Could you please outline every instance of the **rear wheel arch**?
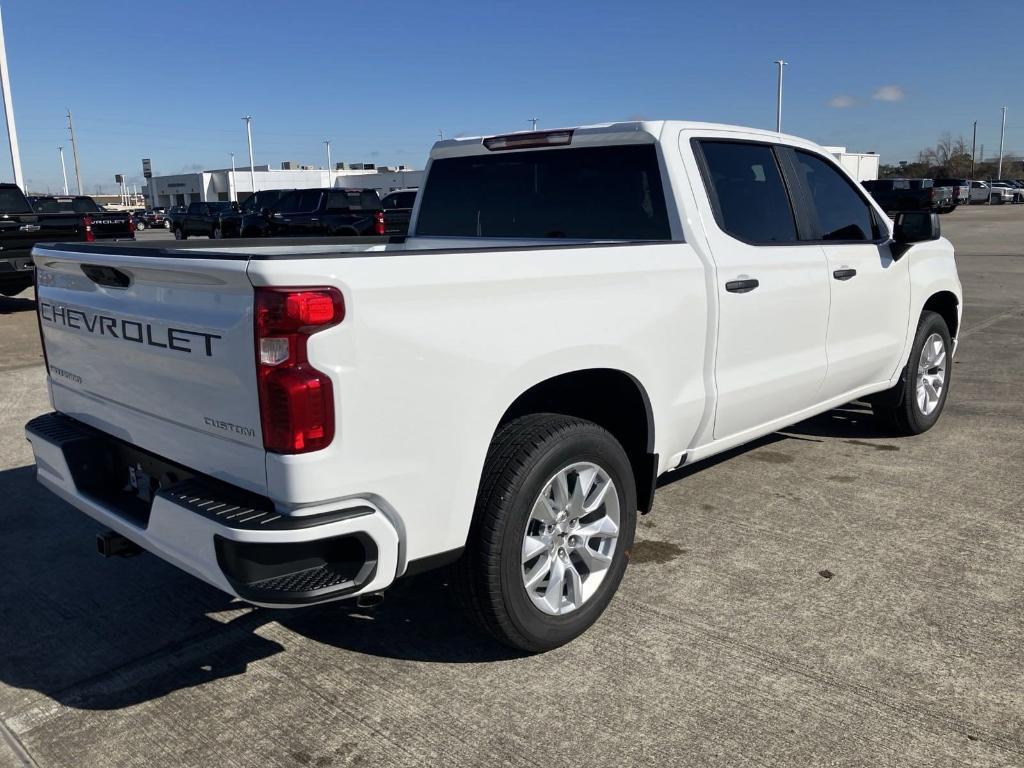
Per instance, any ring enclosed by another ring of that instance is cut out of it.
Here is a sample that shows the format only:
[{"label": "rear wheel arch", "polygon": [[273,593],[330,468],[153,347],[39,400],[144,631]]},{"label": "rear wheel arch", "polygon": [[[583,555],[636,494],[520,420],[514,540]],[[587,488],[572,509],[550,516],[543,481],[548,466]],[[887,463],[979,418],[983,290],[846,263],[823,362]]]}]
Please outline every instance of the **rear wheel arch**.
[{"label": "rear wheel arch", "polygon": [[505,424],[522,416],[535,413],[555,413],[574,417],[595,423],[610,432],[622,446],[630,460],[636,482],[638,508],[645,513],[652,507],[659,457],[654,453],[655,431],[653,411],[648,393],[639,380],[627,372],[617,369],[595,368],[563,373],[537,383],[518,396],[504,412],[496,428],[495,433]]}]

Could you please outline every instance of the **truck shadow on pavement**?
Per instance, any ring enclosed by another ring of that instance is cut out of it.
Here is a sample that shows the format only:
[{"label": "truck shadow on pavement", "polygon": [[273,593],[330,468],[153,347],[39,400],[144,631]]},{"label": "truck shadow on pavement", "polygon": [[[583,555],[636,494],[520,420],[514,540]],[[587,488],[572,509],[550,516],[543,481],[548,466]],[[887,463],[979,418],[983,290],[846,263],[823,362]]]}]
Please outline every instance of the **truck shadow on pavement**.
[{"label": "truck shadow on pavement", "polygon": [[4,315],[27,311],[35,311],[36,305],[35,299],[25,298],[0,296],[0,315]]},{"label": "truck shadow on pavement", "polygon": [[101,527],[36,484],[34,466],[0,471],[0,561],[5,565],[5,577],[0,583],[0,712],[11,712],[15,704],[37,698],[11,689],[37,692],[65,706],[81,709],[120,709],[164,696],[175,691],[245,673],[250,665],[280,653],[285,646],[268,636],[287,638],[290,632],[328,646],[369,655],[445,663],[490,661],[517,657],[516,653],[477,632],[465,622],[450,597],[446,569],[400,582],[387,591],[387,601],[373,610],[362,610],[347,602],[287,611],[257,609],[240,602],[150,555],[104,560],[95,553],[95,536]]},{"label": "truck shadow on pavement", "polygon": [[[10,712],[20,701],[23,707],[36,698],[13,690],[35,691],[65,706],[83,709],[119,709],[164,696],[174,691],[245,673],[250,665],[281,653],[292,634],[345,652],[431,663],[475,663],[513,659],[522,655],[495,642],[468,624],[453,600],[448,568],[400,581],[387,591],[384,603],[369,611],[344,602],[289,611],[256,609],[239,602],[150,555],[103,561],[95,552],[96,524],[36,484],[34,466],[0,471],[0,560],[7,570],[0,584],[0,711]],[[662,478],[661,487],[758,448],[795,439],[809,441],[887,437],[864,408],[855,405],[832,411]]]}]

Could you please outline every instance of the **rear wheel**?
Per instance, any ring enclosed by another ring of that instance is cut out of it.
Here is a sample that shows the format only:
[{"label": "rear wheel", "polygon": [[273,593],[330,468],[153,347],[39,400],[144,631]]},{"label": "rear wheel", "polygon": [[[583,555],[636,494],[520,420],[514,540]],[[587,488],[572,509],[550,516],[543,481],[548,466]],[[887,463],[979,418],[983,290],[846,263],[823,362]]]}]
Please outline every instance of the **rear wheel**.
[{"label": "rear wheel", "polygon": [[170,221],[166,220],[163,223],[163,227],[166,229],[170,229],[171,227]]},{"label": "rear wheel", "polygon": [[892,390],[879,396],[872,404],[873,412],[898,434],[915,435],[927,431],[938,421],[948,395],[952,368],[952,344],[949,330],[942,316],[930,311],[924,311],[920,319],[909,361],[899,384]]},{"label": "rear wheel", "polygon": [[592,422],[555,414],[535,414],[519,418],[498,429],[488,452],[466,551],[455,570],[461,598],[471,619],[501,642],[521,650],[536,652],[558,647],[577,637],[599,618],[622,580],[635,530],[637,506],[635,484],[629,460],[618,441],[607,431]]},{"label": "rear wheel", "polygon": [[135,229],[141,231],[146,229],[146,224],[144,221],[140,220],[135,223]]},{"label": "rear wheel", "polygon": [[183,240],[187,239],[187,235],[183,231],[180,226],[174,228],[174,236],[176,240]]},{"label": "rear wheel", "polygon": [[221,226],[218,225],[213,228],[212,235],[212,239],[223,239],[224,235]]}]

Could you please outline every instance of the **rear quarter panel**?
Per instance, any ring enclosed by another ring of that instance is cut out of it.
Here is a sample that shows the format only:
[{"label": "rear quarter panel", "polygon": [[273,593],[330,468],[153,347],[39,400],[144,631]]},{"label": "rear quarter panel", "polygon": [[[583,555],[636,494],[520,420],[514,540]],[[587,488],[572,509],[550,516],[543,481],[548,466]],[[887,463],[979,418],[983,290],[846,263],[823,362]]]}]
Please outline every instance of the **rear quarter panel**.
[{"label": "rear quarter panel", "polygon": [[656,423],[655,448],[664,457],[691,438],[704,411],[705,391],[702,376],[707,330],[707,307],[703,264],[689,244],[677,243],[404,254],[351,258],[251,261],[248,274],[254,285],[334,285],[344,293],[347,318],[338,326],[314,335],[309,343],[310,361],[333,378],[338,422],[335,440],[327,449],[306,456],[267,455],[268,489],[278,503],[299,507],[357,496],[370,497],[392,516],[407,543],[406,560],[463,546],[488,445],[503,412],[527,388],[558,374],[591,368],[616,368],[631,375],[647,389]]}]

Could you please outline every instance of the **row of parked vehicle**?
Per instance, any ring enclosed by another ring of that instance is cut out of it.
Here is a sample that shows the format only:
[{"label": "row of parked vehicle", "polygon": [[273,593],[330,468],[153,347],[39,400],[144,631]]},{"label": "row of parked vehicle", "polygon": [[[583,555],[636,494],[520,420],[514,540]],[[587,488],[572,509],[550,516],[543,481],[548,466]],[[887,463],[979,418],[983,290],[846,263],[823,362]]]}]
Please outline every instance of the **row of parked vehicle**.
[{"label": "row of parked vehicle", "polygon": [[172,230],[176,239],[204,236],[214,239],[242,237],[336,236],[361,236],[404,235],[407,231],[417,192],[414,188],[394,191],[381,198],[376,190],[353,188],[262,189],[240,203],[222,201],[194,202],[185,207],[147,210],[136,215],[137,229],[161,227]]},{"label": "row of parked vehicle", "polygon": [[891,178],[863,181],[863,185],[887,212],[915,210],[925,210],[940,213],[949,213],[958,206],[975,203],[999,204],[1024,202],[1024,180],[1003,180],[987,181],[947,178]]}]

